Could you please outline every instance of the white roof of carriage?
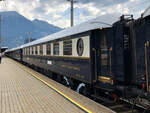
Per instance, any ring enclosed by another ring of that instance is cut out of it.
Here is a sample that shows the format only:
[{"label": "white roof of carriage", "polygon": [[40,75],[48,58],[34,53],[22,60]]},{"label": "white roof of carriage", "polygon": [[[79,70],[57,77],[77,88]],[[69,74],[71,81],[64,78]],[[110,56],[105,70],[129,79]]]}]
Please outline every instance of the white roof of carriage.
[{"label": "white roof of carriage", "polygon": [[16,47],[9,50],[6,50],[6,52],[9,52],[17,50],[23,47],[21,46],[17,47]]},{"label": "white roof of carriage", "polygon": [[144,11],[143,16],[144,17],[150,16],[150,6]]},{"label": "white roof of carriage", "polygon": [[10,51],[13,50],[26,47],[38,44],[45,42],[48,42],[49,41],[58,39],[69,36],[80,33],[85,32],[91,30],[92,30],[100,28],[104,28],[111,27],[112,24],[118,20],[119,20],[119,15],[117,15],[119,14],[113,15],[109,14],[111,15],[101,16],[96,18],[80,24],[69,28],[65,29],[61,31],[47,36],[42,38],[26,44],[22,45],[19,47],[11,49]]}]

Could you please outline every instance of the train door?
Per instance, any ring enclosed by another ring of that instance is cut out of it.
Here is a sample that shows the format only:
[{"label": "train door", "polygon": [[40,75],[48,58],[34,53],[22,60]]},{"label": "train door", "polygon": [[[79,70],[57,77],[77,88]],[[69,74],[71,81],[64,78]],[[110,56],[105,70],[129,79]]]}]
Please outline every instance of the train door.
[{"label": "train door", "polygon": [[99,62],[98,67],[98,81],[99,81],[105,86],[109,84],[109,85],[113,85],[112,70],[112,48],[113,50],[112,45],[112,41],[110,36],[108,36],[110,32],[106,30],[102,31],[100,34],[100,38],[98,52],[98,58]]},{"label": "train door", "polygon": [[110,85],[111,86],[113,85],[112,66],[112,53],[113,49],[112,47],[113,33],[111,28],[105,28],[103,29],[97,30],[92,32],[92,55],[91,55],[93,60],[92,63],[93,73],[95,73],[94,76],[94,80],[101,88],[105,88],[110,89]]}]

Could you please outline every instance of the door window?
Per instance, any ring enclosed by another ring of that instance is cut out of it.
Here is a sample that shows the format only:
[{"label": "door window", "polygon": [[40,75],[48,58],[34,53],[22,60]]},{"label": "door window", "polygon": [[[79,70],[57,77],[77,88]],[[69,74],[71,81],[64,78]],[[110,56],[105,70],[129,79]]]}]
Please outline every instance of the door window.
[{"label": "door window", "polygon": [[110,53],[108,47],[107,48],[108,43],[107,45],[107,40],[105,35],[104,34],[101,38],[100,44],[101,58],[100,56],[101,61],[100,59],[101,63],[101,74],[102,76],[107,75],[111,74],[110,73],[110,65],[109,61],[110,63],[109,54]]}]

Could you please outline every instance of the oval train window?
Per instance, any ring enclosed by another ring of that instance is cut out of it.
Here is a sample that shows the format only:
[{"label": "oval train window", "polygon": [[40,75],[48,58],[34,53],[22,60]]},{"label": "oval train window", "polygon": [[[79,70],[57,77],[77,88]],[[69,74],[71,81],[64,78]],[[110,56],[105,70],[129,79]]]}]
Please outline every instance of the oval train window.
[{"label": "oval train window", "polygon": [[77,44],[77,52],[79,56],[82,56],[84,49],[84,44],[82,39],[80,39],[82,38],[78,39]]}]

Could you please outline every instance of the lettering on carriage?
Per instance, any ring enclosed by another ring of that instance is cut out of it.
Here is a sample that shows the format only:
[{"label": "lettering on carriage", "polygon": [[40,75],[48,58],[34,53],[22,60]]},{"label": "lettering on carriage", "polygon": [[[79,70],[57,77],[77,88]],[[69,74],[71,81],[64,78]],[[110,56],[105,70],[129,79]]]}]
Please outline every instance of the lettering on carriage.
[{"label": "lettering on carriage", "polygon": [[76,77],[82,79],[84,79],[85,76],[83,75],[75,74]]},{"label": "lettering on carriage", "polygon": [[80,71],[80,68],[72,66],[62,65],[61,66],[61,67],[71,69],[75,70]]},{"label": "lettering on carriage", "polygon": [[51,60],[47,60],[47,64],[50,65],[54,64],[53,63]]},{"label": "lettering on carriage", "polygon": [[30,60],[29,56],[28,58],[27,56],[27,60]]}]

